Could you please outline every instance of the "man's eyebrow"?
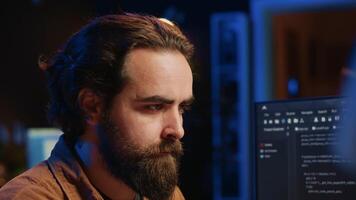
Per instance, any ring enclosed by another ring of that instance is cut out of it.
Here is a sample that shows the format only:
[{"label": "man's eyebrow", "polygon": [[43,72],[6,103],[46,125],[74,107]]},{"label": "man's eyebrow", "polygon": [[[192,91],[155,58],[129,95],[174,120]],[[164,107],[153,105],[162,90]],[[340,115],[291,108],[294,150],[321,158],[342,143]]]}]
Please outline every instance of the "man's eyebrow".
[{"label": "man's eyebrow", "polygon": [[[136,101],[141,102],[152,102],[156,103],[173,104],[174,102],[174,100],[168,99],[164,97],[157,95],[153,95],[155,96],[143,97],[138,97],[136,100]],[[189,105],[193,103],[194,99],[194,97],[190,97],[189,99],[183,101],[182,104],[184,104]]]},{"label": "man's eyebrow", "polygon": [[135,100],[137,101],[140,102],[153,102],[157,103],[172,104],[174,103],[174,100],[168,99],[164,97],[157,95],[153,95],[155,96],[143,97],[139,97]]},{"label": "man's eyebrow", "polygon": [[183,101],[182,104],[189,105],[191,105],[195,100],[194,96],[193,96],[188,99]]}]

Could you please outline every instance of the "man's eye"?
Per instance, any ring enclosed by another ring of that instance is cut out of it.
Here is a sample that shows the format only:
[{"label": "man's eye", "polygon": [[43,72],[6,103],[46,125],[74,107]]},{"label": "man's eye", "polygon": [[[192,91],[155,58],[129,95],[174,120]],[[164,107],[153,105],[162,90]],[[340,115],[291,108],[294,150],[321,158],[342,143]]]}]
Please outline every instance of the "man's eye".
[{"label": "man's eye", "polygon": [[180,110],[179,110],[181,114],[183,114],[187,111],[191,110],[191,106],[189,105],[181,105],[180,108]]},{"label": "man's eye", "polygon": [[145,106],[145,109],[152,111],[157,111],[161,109],[162,109],[163,106],[159,104],[154,104],[156,105],[149,105]]}]

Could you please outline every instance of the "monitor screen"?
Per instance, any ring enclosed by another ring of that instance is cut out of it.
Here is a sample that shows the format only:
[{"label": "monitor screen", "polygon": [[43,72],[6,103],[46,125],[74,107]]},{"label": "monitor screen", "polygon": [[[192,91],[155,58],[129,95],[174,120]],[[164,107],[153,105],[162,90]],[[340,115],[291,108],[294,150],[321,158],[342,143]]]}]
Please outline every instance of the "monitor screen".
[{"label": "monitor screen", "polygon": [[46,159],[50,156],[52,150],[59,138],[62,133],[61,131],[55,128],[30,128],[29,130],[28,128],[27,139],[27,156],[28,166],[29,168],[34,166],[40,162]]},{"label": "monitor screen", "polygon": [[341,129],[343,118],[341,114],[345,112],[345,103],[346,99],[335,97],[325,98],[297,100],[292,100],[256,103],[255,110],[255,128],[256,138],[255,142],[256,158],[256,200],[353,200],[356,196],[356,178],[347,173],[344,168],[351,160],[346,159],[335,151],[335,147],[339,144],[337,136]]}]

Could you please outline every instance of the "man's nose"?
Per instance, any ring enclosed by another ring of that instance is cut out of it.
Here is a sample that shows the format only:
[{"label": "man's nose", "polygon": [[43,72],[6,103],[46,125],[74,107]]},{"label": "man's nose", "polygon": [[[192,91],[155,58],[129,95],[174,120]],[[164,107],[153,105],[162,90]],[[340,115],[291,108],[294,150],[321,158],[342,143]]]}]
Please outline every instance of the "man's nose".
[{"label": "man's nose", "polygon": [[177,140],[181,139],[184,135],[183,120],[183,118],[179,110],[180,109],[173,109],[166,112],[164,118],[164,127],[162,131],[162,138],[168,139]]}]

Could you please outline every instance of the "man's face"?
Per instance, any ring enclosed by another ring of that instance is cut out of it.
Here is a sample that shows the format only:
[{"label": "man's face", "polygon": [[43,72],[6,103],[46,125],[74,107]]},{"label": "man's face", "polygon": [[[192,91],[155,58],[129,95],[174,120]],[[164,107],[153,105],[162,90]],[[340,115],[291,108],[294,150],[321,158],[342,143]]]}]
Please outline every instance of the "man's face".
[{"label": "man's face", "polygon": [[184,56],[176,51],[157,51],[146,49],[137,49],[129,52],[124,65],[124,71],[129,80],[122,91],[115,97],[111,107],[103,116],[100,134],[100,148],[107,165],[112,174],[122,180],[136,191],[152,199],[158,200],[168,198],[174,190],[178,180],[178,162],[183,150],[180,141],[184,134],[182,113],[190,104],[193,98],[192,89],[193,79],[190,67]]}]

